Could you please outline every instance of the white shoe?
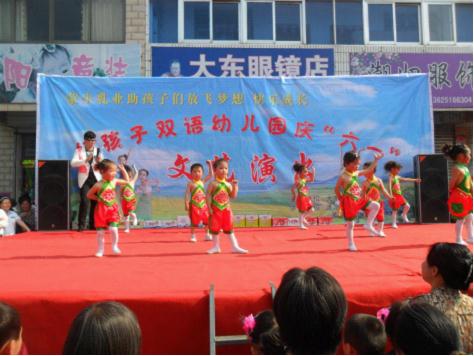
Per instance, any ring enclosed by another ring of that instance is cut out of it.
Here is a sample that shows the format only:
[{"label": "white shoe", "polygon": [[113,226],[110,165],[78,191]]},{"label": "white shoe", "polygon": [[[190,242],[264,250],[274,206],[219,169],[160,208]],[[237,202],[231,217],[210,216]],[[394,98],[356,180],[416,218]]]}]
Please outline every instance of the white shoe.
[{"label": "white shoe", "polygon": [[248,253],[248,250],[246,250],[240,247],[238,243],[237,239],[233,233],[232,233],[228,235],[232,248],[232,252],[235,253],[245,254]]},{"label": "white shoe", "polygon": [[392,224],[392,228],[394,229],[398,229],[398,225],[396,224]]},{"label": "white shoe", "polygon": [[191,237],[190,241],[194,243],[198,241],[197,240],[194,234],[192,235],[191,236]]},{"label": "white shoe", "polygon": [[248,253],[248,250],[244,249],[239,246],[234,246],[233,245],[232,250],[233,253],[246,254]]},{"label": "white shoe", "polygon": [[212,248],[207,251],[208,254],[213,254],[220,253],[221,251],[219,247],[217,246],[216,246]]},{"label": "white shoe", "polygon": [[206,234],[205,239],[205,241],[212,241],[212,235],[210,234]]},{"label": "white shoe", "polygon": [[383,231],[379,231],[378,234],[378,236],[383,238],[387,236],[386,235]]},{"label": "white shoe", "polygon": [[121,254],[121,250],[117,247],[119,246],[115,246],[112,248],[112,252],[116,255],[120,255]]},{"label": "white shoe", "polygon": [[410,221],[407,216],[403,216],[402,214],[402,219],[404,223],[410,223]]},{"label": "white shoe", "polygon": [[104,255],[103,251],[100,251],[100,250],[96,252],[95,257],[99,257],[99,258],[103,257],[103,253]]},{"label": "white shoe", "polygon": [[130,230],[129,229],[125,229],[124,232],[125,233],[130,233]]},{"label": "white shoe", "polygon": [[350,251],[354,252],[358,250],[355,244],[349,244],[349,248],[348,246],[349,251]]},{"label": "white shoe", "polygon": [[308,227],[302,224],[298,227],[303,230],[307,230],[308,228]]},{"label": "white shoe", "polygon": [[374,228],[373,226],[366,223],[362,226],[368,231],[375,236],[376,235],[378,235],[378,233]]}]

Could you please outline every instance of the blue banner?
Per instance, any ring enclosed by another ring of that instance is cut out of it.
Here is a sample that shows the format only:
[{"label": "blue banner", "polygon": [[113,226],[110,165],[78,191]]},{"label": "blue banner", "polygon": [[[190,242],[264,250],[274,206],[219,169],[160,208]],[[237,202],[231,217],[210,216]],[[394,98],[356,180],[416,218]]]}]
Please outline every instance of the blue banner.
[{"label": "blue banner", "polygon": [[334,49],[301,49],[293,48],[289,49],[275,48],[202,48],[152,47],[152,76],[173,77],[261,77],[275,76],[277,77],[322,76],[334,75]]},{"label": "blue banner", "polygon": [[[296,160],[316,169],[316,180],[311,190],[320,214],[335,214],[338,209],[333,187],[341,170],[341,154],[352,149],[361,150],[363,162],[372,159],[374,151],[386,154],[381,166],[388,160],[396,160],[405,166],[401,175],[412,175],[412,157],[419,153],[433,153],[433,132],[428,79],[426,74],[409,75],[294,78],[133,78],[107,78],[39,76],[39,99],[37,139],[37,159],[71,159],[76,148],[83,144],[83,133],[88,129],[96,132],[101,150],[107,158],[117,160],[120,155],[128,154],[128,164],[134,164],[141,171],[136,191],[142,196],[141,204],[148,204],[139,215],[145,219],[170,218],[184,214],[183,195],[191,164],[223,157],[230,159],[229,172],[239,180],[240,192],[234,207],[238,212],[269,214],[276,216],[290,216],[294,214],[289,192],[293,181],[292,165]],[[380,166],[378,172],[383,178],[384,172]]]}]

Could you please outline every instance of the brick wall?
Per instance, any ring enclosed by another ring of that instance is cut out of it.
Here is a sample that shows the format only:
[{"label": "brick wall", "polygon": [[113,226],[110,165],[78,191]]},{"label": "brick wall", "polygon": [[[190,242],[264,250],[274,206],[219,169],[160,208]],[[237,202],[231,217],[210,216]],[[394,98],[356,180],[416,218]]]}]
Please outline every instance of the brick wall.
[{"label": "brick wall", "polygon": [[147,6],[148,0],[126,0],[126,43],[141,43],[141,71],[143,76],[145,73],[145,61],[147,49],[146,50],[147,36],[148,31],[147,26]]},{"label": "brick wall", "polygon": [[0,123],[0,195],[7,193],[10,195],[14,195],[15,164],[15,137],[14,130]]}]

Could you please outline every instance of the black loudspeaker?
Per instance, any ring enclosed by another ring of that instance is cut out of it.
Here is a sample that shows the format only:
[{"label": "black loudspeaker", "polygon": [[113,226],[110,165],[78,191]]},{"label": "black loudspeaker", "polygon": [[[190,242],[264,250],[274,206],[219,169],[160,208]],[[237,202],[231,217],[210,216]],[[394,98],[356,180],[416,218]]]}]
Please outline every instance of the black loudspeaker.
[{"label": "black loudspeaker", "polygon": [[67,230],[69,226],[69,161],[65,160],[49,160],[45,161],[38,161],[38,226],[39,230]]},{"label": "black loudspeaker", "polygon": [[417,221],[420,223],[446,223],[450,222],[450,217],[447,204],[448,196],[448,164],[446,158],[440,154],[429,154],[425,155],[418,155],[414,157],[415,175],[423,180],[420,184],[416,184],[415,195],[417,204],[416,211]]}]

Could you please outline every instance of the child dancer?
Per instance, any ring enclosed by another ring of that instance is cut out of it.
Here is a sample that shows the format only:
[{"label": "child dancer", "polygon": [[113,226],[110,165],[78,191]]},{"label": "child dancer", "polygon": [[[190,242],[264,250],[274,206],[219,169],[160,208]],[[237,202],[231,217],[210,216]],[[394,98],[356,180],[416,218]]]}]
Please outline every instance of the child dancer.
[{"label": "child dancer", "polygon": [[405,178],[398,175],[402,167],[403,166],[394,161],[390,161],[385,164],[384,168],[389,174],[389,193],[393,197],[390,201],[390,206],[392,209],[392,228],[398,228],[397,223],[397,213],[399,208],[403,206],[402,215],[401,215],[404,223],[408,223],[410,222],[407,216],[410,206],[402,194],[400,182],[413,182],[420,183],[422,179],[416,178]]},{"label": "child dancer", "polygon": [[[191,223],[191,242],[196,242],[197,240],[195,234],[195,227],[198,227],[201,223],[204,225],[208,225],[209,212],[206,202],[206,197],[204,185],[212,178],[213,172],[212,164],[210,160],[207,161],[209,171],[207,176],[202,181],[203,171],[203,167],[200,163],[196,163],[191,166],[191,172],[192,180],[187,183],[185,195],[185,210],[188,211]],[[207,228],[206,235],[206,240],[208,241],[213,240]]]},{"label": "child dancer", "polygon": [[[309,195],[309,190],[305,183],[314,181],[315,175],[315,168],[313,167],[312,174],[309,175],[307,167],[300,163],[294,163],[293,168],[296,174],[295,178],[295,182],[291,190],[292,194],[292,200],[296,202],[296,206],[300,214],[299,220],[301,229],[307,229],[307,224],[306,218],[313,210],[314,212],[313,204]],[[294,194],[296,189],[297,194],[298,195]]]},{"label": "child dancer", "polygon": [[468,165],[471,159],[471,152],[468,146],[464,144],[451,146],[446,144],[442,150],[444,154],[452,159],[455,163],[451,173],[451,178],[449,184],[449,189],[450,193],[448,201],[448,205],[450,213],[456,220],[456,224],[455,228],[456,234],[456,243],[465,245],[466,244],[462,237],[462,233],[463,225],[466,224],[468,239],[468,243],[473,243],[473,188],[472,179],[467,165]]},{"label": "child dancer", "polygon": [[[137,216],[135,212],[136,210],[136,205],[137,201],[135,192],[134,187],[139,175],[136,166],[133,166],[133,170],[129,165],[121,165],[120,163],[119,167],[122,176],[128,183],[121,187],[121,200],[122,212],[125,219],[125,227],[124,232],[129,234],[130,230],[130,216],[133,220],[132,222],[133,226],[137,226],[138,224]],[[129,178],[133,175],[132,179]]]},{"label": "child dancer", "polygon": [[357,251],[353,236],[353,232],[355,224],[354,220],[359,210],[364,209],[368,210],[367,222],[364,226],[367,230],[375,235],[380,235],[373,227],[373,223],[380,207],[379,203],[373,201],[369,201],[363,197],[357,178],[360,174],[365,176],[375,168],[382,155],[374,154],[374,160],[370,166],[366,169],[359,171],[360,157],[357,152],[351,151],[345,153],[343,159],[344,169],[335,186],[335,192],[341,206],[346,224],[346,235],[348,239],[348,247],[350,251]]},{"label": "child dancer", "polygon": [[103,178],[98,182],[87,192],[87,198],[98,201],[94,213],[94,219],[97,235],[98,248],[95,257],[102,257],[104,253],[104,230],[108,227],[112,237],[112,250],[114,254],[120,254],[121,252],[118,246],[119,237],[118,233],[118,229],[120,218],[115,189],[116,185],[127,185],[127,181],[115,178],[117,171],[117,165],[111,160],[105,159],[95,165],[100,172]]},{"label": "child dancer", "polygon": [[238,181],[235,180],[230,183],[226,181],[228,170],[228,162],[224,159],[219,159],[214,162],[213,167],[215,176],[215,180],[209,184],[207,191],[207,203],[209,207],[209,229],[212,235],[213,243],[213,247],[208,252],[209,254],[220,253],[219,237],[219,233],[221,229],[228,235],[232,246],[232,252],[237,253],[248,253],[248,251],[240,247],[233,232],[233,221],[232,211],[230,205],[230,199],[236,197],[238,193]]},{"label": "child dancer", "polygon": [[[384,203],[382,199],[382,194],[386,196],[389,201],[392,197],[385,188],[382,180],[375,176],[376,168],[375,168],[366,175],[366,179],[362,187],[364,194],[368,201],[374,201],[379,203],[380,207],[376,217],[376,219],[379,225],[378,234],[381,237],[386,237],[383,230],[384,226]],[[366,162],[363,166],[364,169],[367,169],[371,166],[372,162]],[[370,211],[366,210],[366,215],[368,215]]]}]

